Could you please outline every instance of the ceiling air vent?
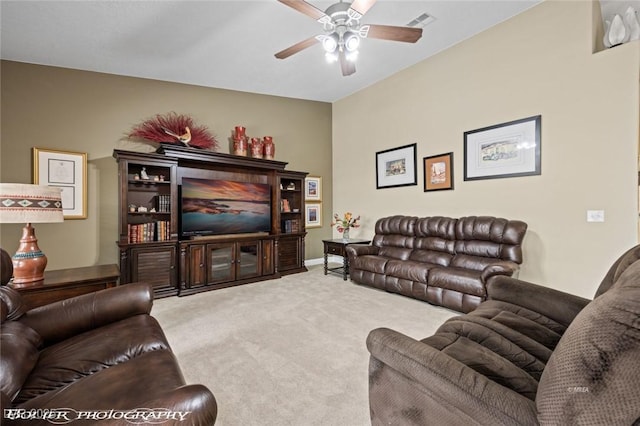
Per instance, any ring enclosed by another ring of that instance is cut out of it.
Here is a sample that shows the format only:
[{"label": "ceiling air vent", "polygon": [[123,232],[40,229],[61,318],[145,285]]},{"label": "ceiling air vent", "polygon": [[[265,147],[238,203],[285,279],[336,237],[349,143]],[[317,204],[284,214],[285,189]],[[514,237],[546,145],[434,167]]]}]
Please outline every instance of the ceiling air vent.
[{"label": "ceiling air vent", "polygon": [[418,27],[423,28],[428,24],[434,21],[435,19],[434,17],[426,13],[423,13],[408,23],[407,26],[412,27]]}]

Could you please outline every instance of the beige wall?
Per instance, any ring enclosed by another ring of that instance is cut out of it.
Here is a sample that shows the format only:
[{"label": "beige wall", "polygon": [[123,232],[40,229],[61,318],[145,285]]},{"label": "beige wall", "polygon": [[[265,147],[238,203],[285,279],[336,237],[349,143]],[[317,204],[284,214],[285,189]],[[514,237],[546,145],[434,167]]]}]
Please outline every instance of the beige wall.
[{"label": "beige wall", "polygon": [[[129,142],[126,137],[132,126],[153,115],[173,111],[192,115],[196,123],[208,126],[221,143],[220,152],[229,152],[229,139],[235,125],[245,125],[249,136],[273,135],[276,146],[276,160],[289,162],[287,169],[305,171],[324,178],[324,216],[330,215],[332,194],[331,189],[331,104],[193,86],[58,68],[3,61],[1,72],[2,86],[2,123],[0,145],[0,181],[31,183],[31,147],[38,147],[88,153],[88,218],[84,220],[70,220],[60,224],[38,224],[36,228],[41,248],[49,258],[48,270],[117,262],[117,166],[112,156],[113,148],[149,151],[150,145]],[[307,258],[322,257],[322,239],[332,235],[327,221],[322,229],[309,229],[307,239]],[[2,225],[0,239],[1,246],[12,253],[17,247],[22,225]]]},{"label": "beige wall", "polygon": [[[639,117],[640,41],[593,54],[592,6],[590,2],[552,2],[543,3],[520,15],[369,88],[335,103],[333,112],[334,206],[335,211],[351,210],[363,216],[363,227],[354,233],[354,237],[372,235],[376,218],[394,214],[463,216],[468,215],[492,215],[525,220],[530,226],[524,245],[525,261],[519,277],[590,298],[609,265],[622,251],[636,243],[638,214],[637,168]],[[463,132],[538,114],[542,116],[542,172],[540,176],[463,182]],[[376,190],[375,175],[375,152],[416,142],[418,162],[418,186]],[[454,155],[455,190],[423,193],[422,158],[452,151]],[[605,210],[605,223],[586,223],[587,209]],[[422,42],[429,42],[428,28]]]}]

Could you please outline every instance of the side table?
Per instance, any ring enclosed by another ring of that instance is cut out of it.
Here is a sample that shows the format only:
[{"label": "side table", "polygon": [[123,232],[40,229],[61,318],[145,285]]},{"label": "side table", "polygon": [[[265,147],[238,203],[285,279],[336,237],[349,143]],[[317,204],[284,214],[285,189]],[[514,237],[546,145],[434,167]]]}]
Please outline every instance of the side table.
[{"label": "side table", "polygon": [[72,297],[116,286],[118,282],[119,274],[119,269],[117,265],[113,264],[109,264],[49,271],[45,271],[44,276],[44,280],[38,284],[26,287],[15,286],[11,283],[8,285],[21,294],[29,309],[37,307]]},{"label": "side table", "polygon": [[[332,272],[341,273],[343,277],[343,280],[346,280],[349,272],[349,264],[348,257],[345,250],[347,245],[352,244],[369,244],[372,240],[358,239],[351,239],[347,240],[339,239],[332,239],[330,240],[323,240],[324,248],[324,273],[326,276],[328,272]],[[341,256],[343,259],[343,263],[342,267],[328,268],[328,256],[329,254]]]}]

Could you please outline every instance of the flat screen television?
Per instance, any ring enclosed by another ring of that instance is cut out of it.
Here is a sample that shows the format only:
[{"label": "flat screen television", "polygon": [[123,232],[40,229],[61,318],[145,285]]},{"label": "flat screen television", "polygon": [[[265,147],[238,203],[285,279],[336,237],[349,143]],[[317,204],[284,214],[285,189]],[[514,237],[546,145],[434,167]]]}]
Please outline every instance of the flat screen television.
[{"label": "flat screen television", "polygon": [[180,230],[183,238],[199,236],[246,233],[271,232],[271,189],[269,184],[254,183],[215,179],[183,178],[180,188]]}]

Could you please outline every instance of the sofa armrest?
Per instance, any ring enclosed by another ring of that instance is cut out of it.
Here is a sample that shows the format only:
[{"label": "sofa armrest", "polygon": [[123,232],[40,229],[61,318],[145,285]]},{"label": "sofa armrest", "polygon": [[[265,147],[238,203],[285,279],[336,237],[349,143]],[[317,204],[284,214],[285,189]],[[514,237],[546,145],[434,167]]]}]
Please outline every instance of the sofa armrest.
[{"label": "sofa armrest", "polygon": [[137,418],[130,415],[128,417],[116,416],[112,418],[101,419],[95,423],[104,426],[130,426],[134,424],[158,424],[163,426],[206,425],[214,425],[217,415],[217,403],[211,391],[203,385],[186,385],[176,389],[173,389],[163,396],[150,400],[130,409],[124,409],[114,410],[120,413],[129,413],[127,412],[150,414],[155,416],[150,419]]},{"label": "sofa armrest", "polygon": [[[417,386],[433,403],[427,408],[441,410],[439,413],[427,413],[434,418],[458,418],[457,424],[537,424],[535,402],[498,384],[446,354],[424,343],[390,329],[381,328],[371,331],[367,339],[367,347],[372,356],[382,364],[378,368],[389,367],[411,382],[410,390]],[[370,385],[376,386],[378,379],[376,371],[370,371]]]},{"label": "sofa armrest", "polygon": [[582,309],[590,302],[590,300],[577,296],[547,287],[542,286],[510,277],[502,276],[495,276],[490,279],[487,285],[487,299],[492,300],[497,300],[505,302],[531,310],[552,319],[561,324],[568,326]]},{"label": "sofa armrest", "polygon": [[349,258],[357,256],[371,255],[375,255],[379,252],[379,247],[371,245],[363,244],[349,244],[346,248],[346,252]]},{"label": "sofa armrest", "polygon": [[157,398],[151,401],[147,401],[144,408],[155,408],[160,407],[176,414],[167,421],[160,424],[164,425],[214,425],[217,415],[217,405],[215,397],[207,387],[197,384],[192,385],[186,385],[171,391],[164,397]]},{"label": "sofa armrest", "polygon": [[123,285],[78,296],[56,302],[33,309],[25,313],[19,320],[39,333],[43,339],[45,346],[84,332],[139,314],[150,314],[153,302],[152,284],[142,283]]},{"label": "sofa armrest", "polygon": [[519,267],[517,263],[509,261],[498,261],[484,268],[481,274],[481,278],[484,283],[488,282],[489,278],[493,277],[498,275],[511,276],[518,271]]}]

